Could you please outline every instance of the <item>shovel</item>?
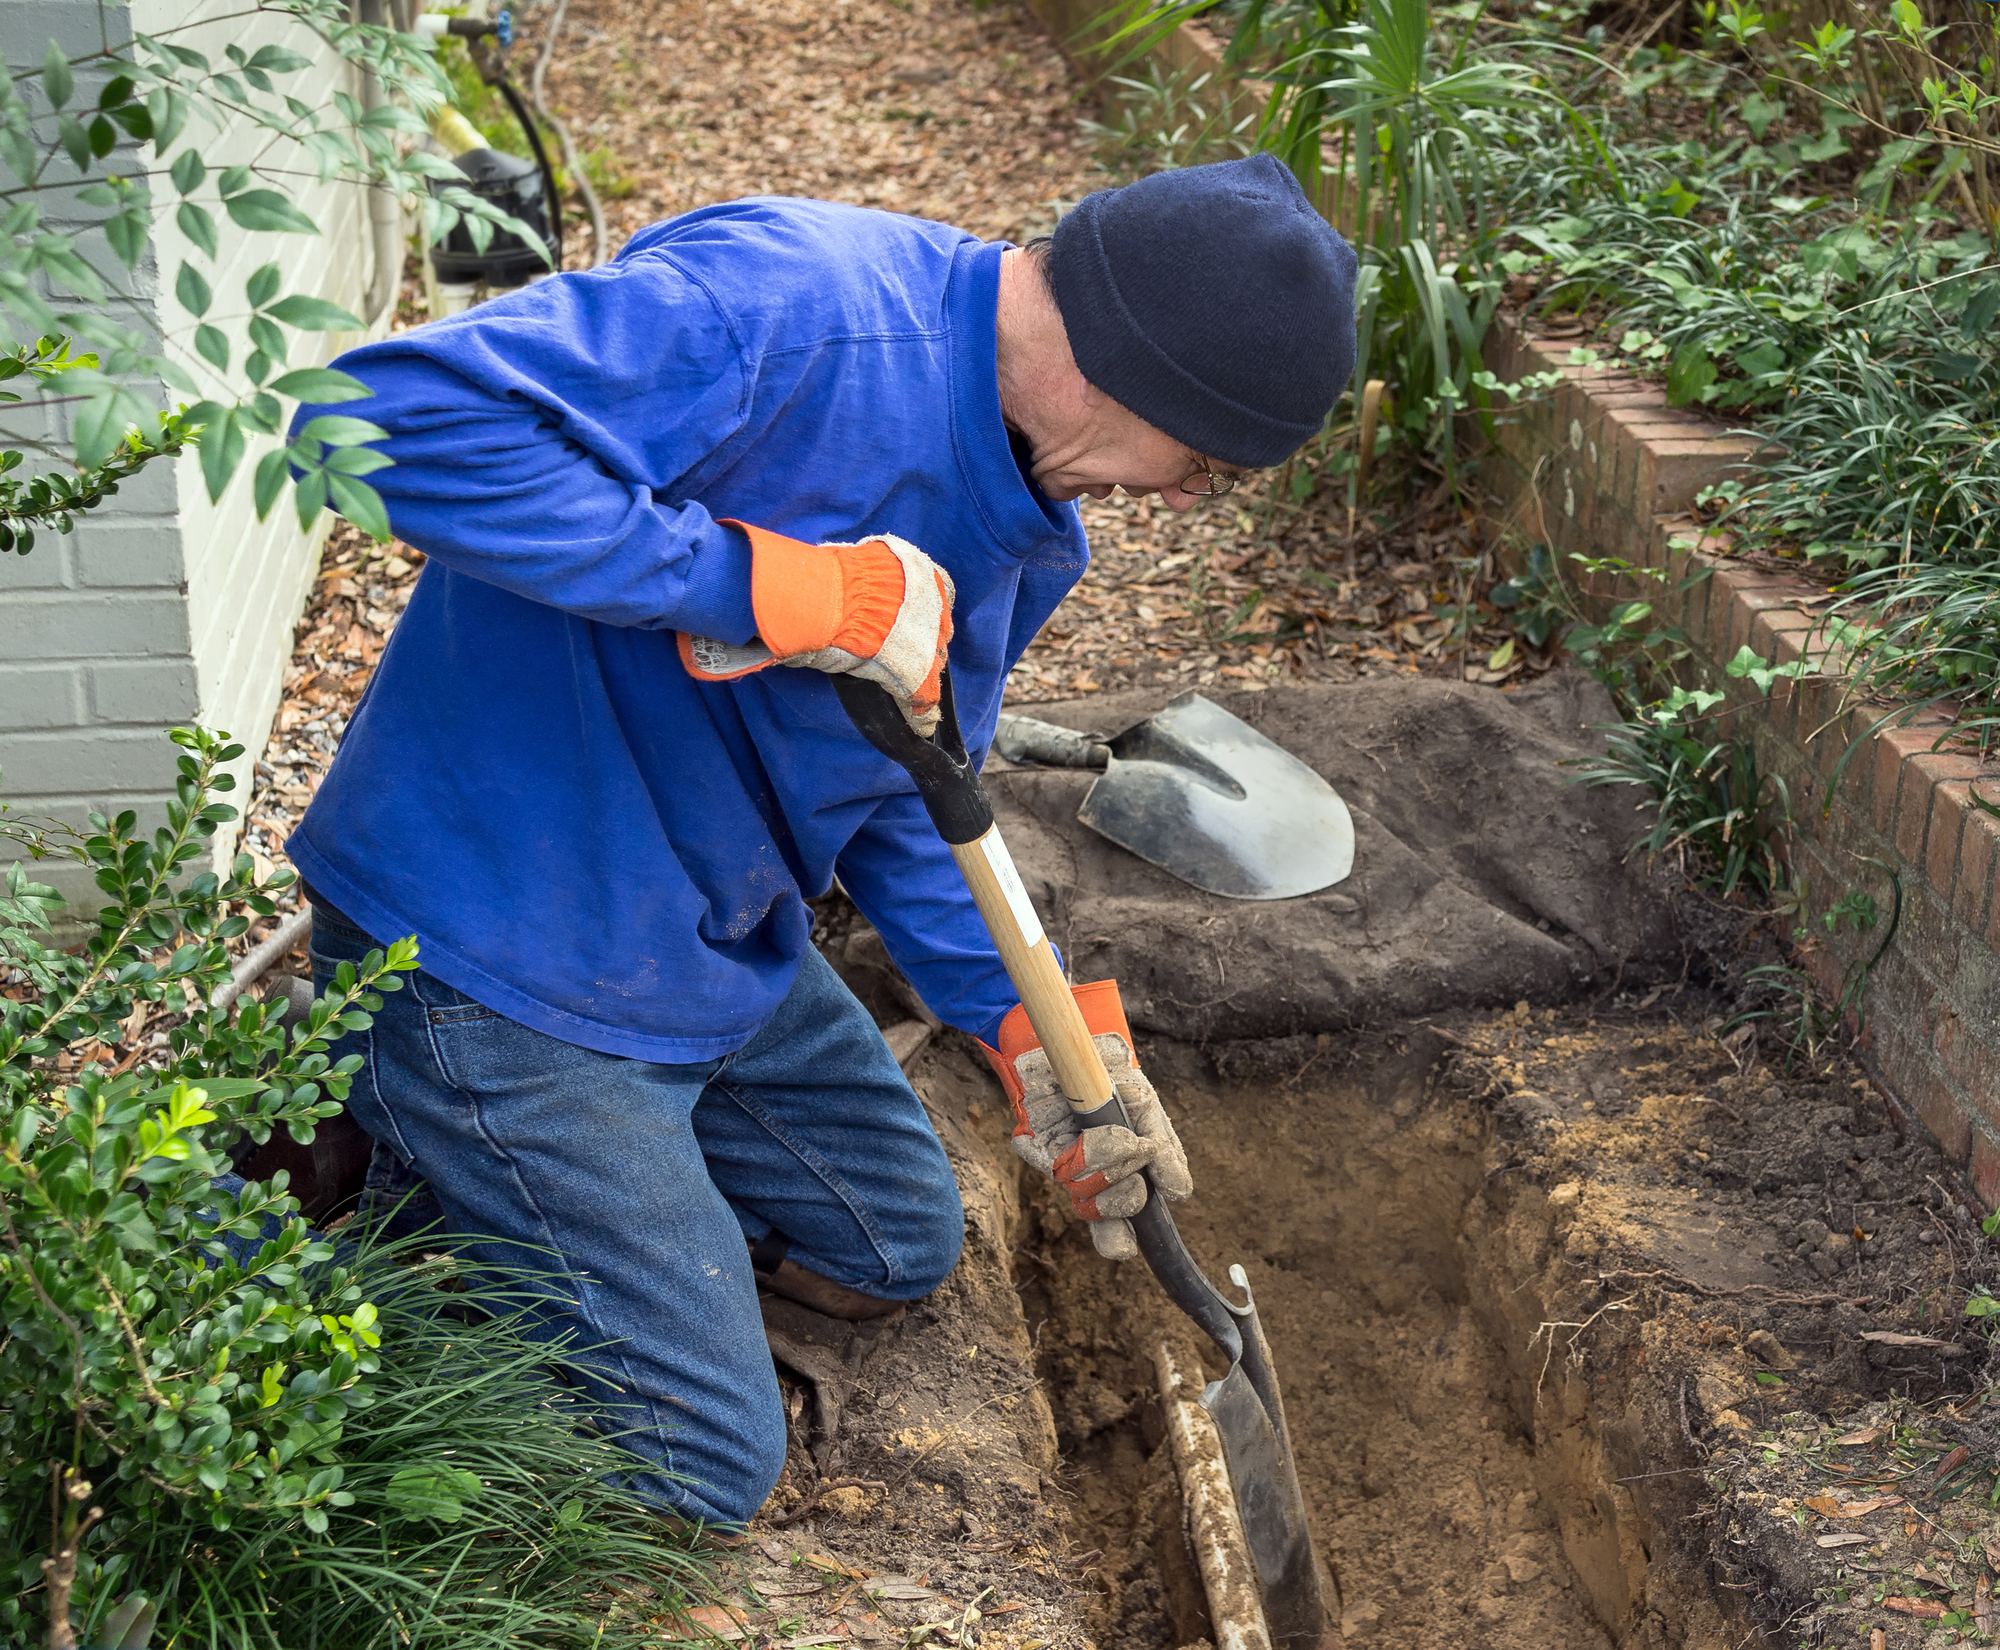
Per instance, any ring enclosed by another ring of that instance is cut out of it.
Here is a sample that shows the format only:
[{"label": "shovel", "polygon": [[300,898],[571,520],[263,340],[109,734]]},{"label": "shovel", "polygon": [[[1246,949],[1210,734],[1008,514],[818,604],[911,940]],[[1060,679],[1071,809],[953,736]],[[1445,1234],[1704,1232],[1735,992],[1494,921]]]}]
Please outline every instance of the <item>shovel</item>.
[{"label": "shovel", "polygon": [[1192,691],[1173,699],[1162,711],[1105,740],[1023,716],[1001,714],[993,747],[1010,761],[1102,770],[1076,815],[1085,826],[1206,892],[1237,899],[1285,899],[1317,891],[1346,879],[1352,867],[1355,834],[1347,808],[1335,790],[1314,770],[1232,714]]},{"label": "shovel", "polygon": [[[1332,1650],[1337,1643],[1322,1590],[1276,1377],[1244,1271],[1233,1265],[1229,1277],[1245,1298],[1238,1306],[1215,1289],[1190,1256],[1162,1197],[1153,1190],[1132,1223],[1142,1255],[1169,1297],[1208,1334],[1229,1361],[1228,1374],[1205,1387],[1201,1401],[1215,1421],[1257,1579],[1272,1644],[1278,1650]],[[885,689],[843,674],[831,678],[848,714],[872,746],[908,771],[931,818],[953,855],[1081,1129],[1129,1122],[1001,836],[976,771],[963,747],[948,669],[941,677],[941,723],[929,739],[915,732]]]}]

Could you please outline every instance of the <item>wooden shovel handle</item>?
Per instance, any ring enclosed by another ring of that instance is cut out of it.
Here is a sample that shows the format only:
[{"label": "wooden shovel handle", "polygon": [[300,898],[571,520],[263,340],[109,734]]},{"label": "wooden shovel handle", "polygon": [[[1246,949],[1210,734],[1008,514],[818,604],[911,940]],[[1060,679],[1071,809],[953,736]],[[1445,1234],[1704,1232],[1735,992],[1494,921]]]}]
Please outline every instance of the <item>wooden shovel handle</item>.
[{"label": "wooden shovel handle", "polygon": [[908,771],[940,836],[949,847],[1066,1097],[1081,1117],[1115,1101],[1111,1081],[1000,834],[957,723],[954,688],[948,667],[940,676],[939,724],[931,735],[918,734],[886,690],[848,674],[833,675],[831,684],[851,719],[870,744]]},{"label": "wooden shovel handle", "polygon": [[1056,957],[1010,858],[996,824],[977,840],[951,846],[952,853],[1066,1098],[1079,1115],[1093,1112],[1113,1098],[1112,1083]]}]

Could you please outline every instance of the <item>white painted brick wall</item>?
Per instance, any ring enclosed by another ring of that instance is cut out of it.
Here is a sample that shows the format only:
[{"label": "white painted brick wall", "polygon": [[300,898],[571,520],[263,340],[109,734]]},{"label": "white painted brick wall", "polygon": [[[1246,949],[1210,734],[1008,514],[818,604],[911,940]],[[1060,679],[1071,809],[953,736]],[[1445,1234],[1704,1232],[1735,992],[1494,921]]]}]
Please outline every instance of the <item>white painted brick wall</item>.
[{"label": "white painted brick wall", "polygon": [[[165,730],[189,720],[228,730],[246,747],[230,802],[242,803],[277,709],[293,625],[310,588],[328,517],[302,533],[286,500],[267,522],[256,522],[248,482],[269,438],[255,441],[236,482],[218,504],[209,502],[195,454],[151,467],[69,536],[44,535],[29,557],[0,556],[0,797],[18,810],[83,823],[88,811],[136,808],[150,825],[171,789],[175,755]],[[188,247],[169,214],[133,285],[156,304],[172,350],[210,391],[221,388],[188,346],[189,325],[169,295],[182,258],[193,257],[217,294],[211,318],[231,333],[235,362],[247,351],[240,321],[243,281],[253,269],[275,258],[284,272],[284,288],[326,297],[359,315],[374,272],[363,191],[333,183],[307,189],[299,204],[321,226],[321,236],[257,236],[225,251],[218,268]],[[15,65],[39,63],[52,37],[76,52],[96,46],[101,17],[117,39],[130,30],[170,36],[222,62],[224,46],[281,43],[311,55],[309,34],[282,16],[246,16],[239,0],[139,0],[101,10],[95,0],[8,0],[0,6],[0,51]],[[66,446],[63,414],[26,408],[0,413],[9,444]],[[200,138],[211,164],[254,158],[268,139],[248,128]],[[323,364],[361,337],[291,333],[294,366]],[[90,909],[94,891],[82,871],[44,859],[32,872]],[[318,95],[334,77],[358,94],[358,82],[335,53],[320,47],[324,67],[299,76]],[[233,852],[233,830],[218,838],[218,858]],[[177,198],[163,177],[156,198]]]}]

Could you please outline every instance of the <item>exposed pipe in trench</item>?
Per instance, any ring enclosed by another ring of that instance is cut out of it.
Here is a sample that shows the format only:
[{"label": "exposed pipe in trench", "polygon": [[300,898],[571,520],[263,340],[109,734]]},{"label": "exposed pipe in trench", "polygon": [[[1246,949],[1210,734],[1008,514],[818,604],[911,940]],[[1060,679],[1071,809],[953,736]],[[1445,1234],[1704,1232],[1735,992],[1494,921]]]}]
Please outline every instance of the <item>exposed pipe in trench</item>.
[{"label": "exposed pipe in trench", "polygon": [[1189,1539],[1202,1577],[1216,1650],[1272,1650],[1272,1641],[1262,1607],[1259,1587],[1215,1422],[1192,1395],[1200,1390],[1200,1382],[1186,1383],[1167,1344],[1162,1341],[1155,1352],[1156,1377],[1187,1517]]}]

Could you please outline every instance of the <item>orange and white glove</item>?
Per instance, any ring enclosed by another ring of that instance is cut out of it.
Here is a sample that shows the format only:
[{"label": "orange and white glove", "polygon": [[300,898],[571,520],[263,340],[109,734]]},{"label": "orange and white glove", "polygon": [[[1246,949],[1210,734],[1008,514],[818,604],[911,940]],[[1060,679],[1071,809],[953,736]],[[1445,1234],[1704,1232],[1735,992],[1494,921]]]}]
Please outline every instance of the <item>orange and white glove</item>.
[{"label": "orange and white glove", "polygon": [[1074,986],[1071,990],[1132,1127],[1110,1125],[1081,1130],[1022,1006],[1017,1005],[1000,1023],[998,1048],[981,1045],[1007,1093],[1015,1118],[1012,1148],[1029,1165],[1051,1176],[1068,1192],[1077,1215],[1087,1222],[1098,1253],[1113,1260],[1138,1258],[1139,1250],[1129,1219],[1144,1206],[1148,1193],[1146,1169],[1150,1168],[1152,1185],[1170,1202],[1184,1201],[1194,1189],[1185,1153],[1155,1091],[1138,1066],[1115,980]]},{"label": "orange and white glove", "polygon": [[941,673],[953,631],[951,611],[955,593],[950,577],[919,549],[886,533],[855,544],[810,545],[741,522],[722,522],[747,534],[752,546],[751,603],[758,636],[740,647],[711,638],[678,635],[682,662],[698,681],[729,681],[775,664],[851,674],[878,683],[895,696],[915,730],[927,737],[938,724]]}]

